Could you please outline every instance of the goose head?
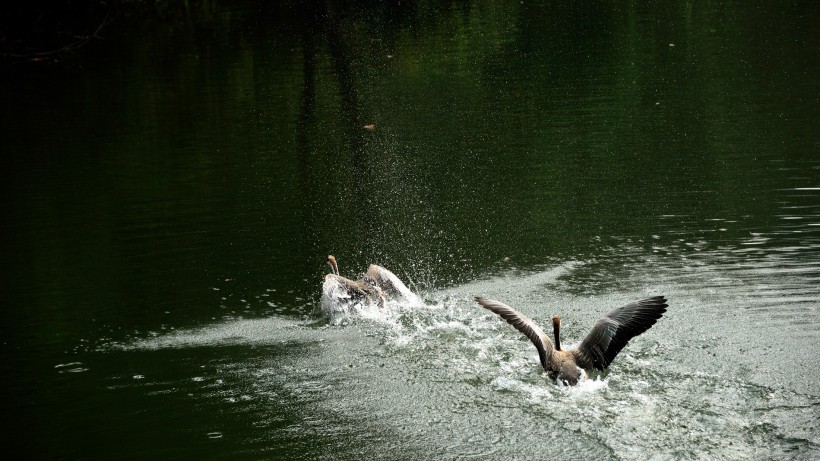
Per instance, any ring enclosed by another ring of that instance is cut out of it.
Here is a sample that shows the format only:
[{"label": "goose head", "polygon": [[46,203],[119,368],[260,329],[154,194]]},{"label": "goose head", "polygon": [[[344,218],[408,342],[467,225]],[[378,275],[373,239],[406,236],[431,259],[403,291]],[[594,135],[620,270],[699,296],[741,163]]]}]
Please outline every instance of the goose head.
[{"label": "goose head", "polygon": [[579,382],[584,374],[584,370],[579,367],[573,362],[568,362],[561,363],[561,366],[557,374],[557,382],[566,386],[574,386]]}]

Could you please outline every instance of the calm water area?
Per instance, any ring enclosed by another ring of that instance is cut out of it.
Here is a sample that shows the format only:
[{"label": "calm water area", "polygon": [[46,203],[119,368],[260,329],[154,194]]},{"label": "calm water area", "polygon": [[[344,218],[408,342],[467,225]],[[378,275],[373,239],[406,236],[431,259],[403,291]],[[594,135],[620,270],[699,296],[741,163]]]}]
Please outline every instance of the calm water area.
[{"label": "calm water area", "polygon": [[[118,17],[68,63],[4,65],[0,85],[2,316],[2,406],[5,451],[18,459],[127,460],[395,459],[820,460],[820,43],[816,2],[285,2],[192,2],[180,19],[157,15]],[[576,345],[604,312],[643,296],[666,295],[669,311],[652,329],[631,341],[609,368],[576,388],[558,387],[541,369],[535,349],[520,333],[473,302],[474,294],[494,298],[514,306],[545,327],[553,314],[564,318],[564,342]],[[342,274],[357,278],[372,262],[391,269],[421,300],[354,313],[340,322],[327,323],[320,304],[327,254],[337,256]]]}]

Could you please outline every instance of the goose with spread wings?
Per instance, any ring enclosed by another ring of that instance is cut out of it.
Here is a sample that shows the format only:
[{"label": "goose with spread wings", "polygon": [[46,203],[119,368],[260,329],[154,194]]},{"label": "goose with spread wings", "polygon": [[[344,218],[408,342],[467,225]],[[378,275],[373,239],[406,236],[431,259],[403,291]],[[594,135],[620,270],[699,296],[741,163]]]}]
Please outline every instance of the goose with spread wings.
[{"label": "goose with spread wings", "polygon": [[553,343],[541,328],[530,319],[513,308],[501,302],[478,296],[474,299],[484,308],[498,315],[527,337],[536,347],[543,368],[554,378],[565,385],[575,385],[586,374],[585,369],[594,368],[600,370],[605,370],[632,338],[643,333],[656,323],[666,311],[668,306],[667,301],[663,296],[648,297],[614,309],[598,320],[576,350],[562,350],[560,342],[560,317],[554,316],[552,320],[555,343]]}]

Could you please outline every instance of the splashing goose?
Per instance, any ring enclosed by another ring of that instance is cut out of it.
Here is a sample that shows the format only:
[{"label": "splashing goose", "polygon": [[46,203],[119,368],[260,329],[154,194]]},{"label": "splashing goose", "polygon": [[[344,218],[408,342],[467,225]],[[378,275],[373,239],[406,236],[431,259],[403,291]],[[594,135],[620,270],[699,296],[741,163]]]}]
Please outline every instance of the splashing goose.
[{"label": "splashing goose", "polygon": [[332,255],[328,255],[326,262],[330,268],[331,272],[325,276],[325,282],[332,281],[336,283],[350,299],[357,300],[365,300],[376,304],[381,307],[385,304],[386,299],[382,288],[375,284],[370,269],[362,280],[352,280],[340,275],[336,258]]},{"label": "splashing goose", "polygon": [[541,328],[530,319],[511,307],[498,301],[478,296],[474,299],[484,308],[498,315],[527,337],[536,347],[543,368],[554,378],[565,385],[575,385],[586,374],[585,369],[594,368],[600,370],[607,368],[617,355],[627,344],[630,339],[641,334],[650,328],[666,311],[668,305],[664,296],[656,296],[642,299],[614,309],[598,320],[576,350],[562,350],[560,342],[560,317],[556,316],[552,318],[555,343],[553,344]]}]

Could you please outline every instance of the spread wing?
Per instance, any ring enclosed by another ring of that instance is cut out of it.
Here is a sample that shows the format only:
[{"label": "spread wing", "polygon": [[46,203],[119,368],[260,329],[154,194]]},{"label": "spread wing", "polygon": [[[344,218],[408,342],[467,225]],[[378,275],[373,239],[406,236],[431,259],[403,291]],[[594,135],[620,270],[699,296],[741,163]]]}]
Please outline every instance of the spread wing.
[{"label": "spread wing", "polygon": [[368,269],[367,273],[364,275],[363,280],[381,289],[387,295],[402,300],[410,302],[414,302],[418,300],[417,296],[391,271],[375,264],[371,264]]},{"label": "spread wing", "polygon": [[656,296],[639,300],[613,310],[597,321],[591,330],[574,353],[577,365],[586,369],[593,367],[600,370],[607,368],[616,356],[632,338],[648,330],[665,313],[668,306],[663,296]]},{"label": "spread wing", "polygon": [[527,337],[535,346],[538,351],[541,363],[545,370],[549,371],[547,364],[547,360],[552,354],[554,350],[553,344],[545,334],[541,328],[530,319],[511,307],[498,301],[488,299],[481,297],[475,297],[475,300],[484,308],[498,315]]},{"label": "spread wing", "polygon": [[402,282],[390,271],[382,267],[375,264],[371,264],[363,278],[367,282],[375,286],[379,286],[382,290],[391,295],[401,294],[399,285],[406,290],[406,288]]}]

